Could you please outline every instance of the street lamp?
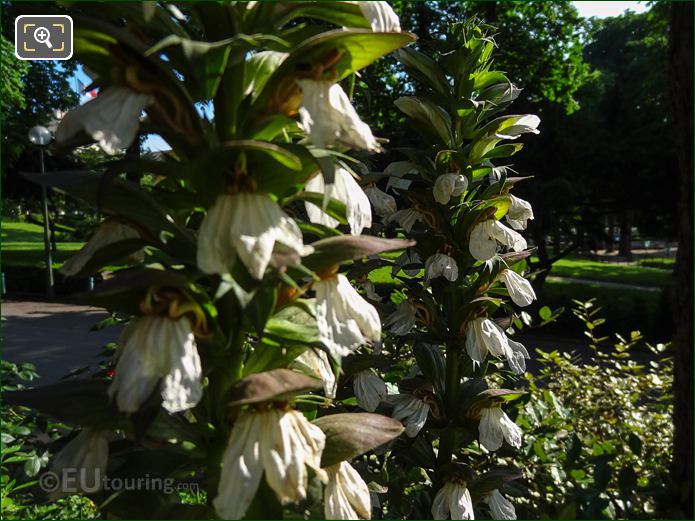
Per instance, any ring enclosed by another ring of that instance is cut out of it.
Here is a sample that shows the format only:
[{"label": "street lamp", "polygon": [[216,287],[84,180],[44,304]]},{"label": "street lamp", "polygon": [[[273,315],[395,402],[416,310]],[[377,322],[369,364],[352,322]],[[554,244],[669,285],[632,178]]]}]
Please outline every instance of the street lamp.
[{"label": "street lamp", "polygon": [[[42,202],[44,244],[46,268],[46,293],[49,298],[54,297],[54,282],[52,264],[52,254],[50,240],[49,218],[46,186],[41,184]],[[32,127],[29,131],[28,136],[30,143],[39,146],[41,174],[45,174],[44,153],[44,149],[52,141],[52,134],[47,128],[39,125]]]}]

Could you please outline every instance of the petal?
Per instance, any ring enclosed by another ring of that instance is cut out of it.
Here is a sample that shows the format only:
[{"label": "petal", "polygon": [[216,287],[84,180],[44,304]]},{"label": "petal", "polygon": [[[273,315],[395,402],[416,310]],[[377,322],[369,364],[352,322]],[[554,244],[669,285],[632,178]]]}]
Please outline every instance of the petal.
[{"label": "petal", "polygon": [[522,431],[502,410],[502,413],[499,421],[502,433],[503,433],[504,437],[508,444],[515,448],[520,448],[522,441]]},{"label": "petal", "polygon": [[468,354],[475,364],[481,365],[487,354],[487,349],[482,339],[482,335],[481,330],[482,324],[485,319],[481,318],[477,318],[472,320],[469,324],[466,331],[466,349]]},{"label": "petal", "polygon": [[484,498],[484,501],[489,505],[492,516],[493,519],[500,520],[516,520],[516,514],[514,505],[501,494],[498,489],[494,489],[490,495]]},{"label": "petal", "polygon": [[497,250],[497,243],[493,235],[492,226],[495,221],[487,220],[477,224],[472,228],[469,239],[469,250],[471,254],[476,260],[485,261],[494,257]]},{"label": "petal", "polygon": [[202,368],[194,336],[187,318],[180,318],[176,323],[178,339],[172,344],[171,363],[171,368],[169,373],[165,378],[162,384],[163,407],[171,413],[179,412],[195,406],[200,400],[202,396]]},{"label": "petal", "polygon": [[372,31],[377,32],[400,32],[401,30],[399,19],[395,12],[387,2],[383,1],[359,1],[358,4],[365,18],[370,22]]},{"label": "petal", "polygon": [[482,410],[479,426],[479,441],[484,447],[490,451],[495,451],[502,447],[504,436],[500,423],[500,419],[503,413],[499,407],[493,408],[486,408]]},{"label": "petal", "polygon": [[236,259],[236,253],[229,236],[232,226],[234,199],[231,195],[221,195],[208,211],[201,224],[198,237],[197,248],[197,265],[204,273],[222,275],[229,273]]},{"label": "petal", "polygon": [[459,485],[455,485],[455,491],[450,494],[450,499],[449,506],[451,518],[453,520],[470,520],[474,519],[474,514],[471,495],[469,491],[465,486]]},{"label": "petal", "polygon": [[515,251],[522,251],[527,248],[527,243],[523,236],[522,236],[517,232],[505,226],[499,222],[492,220],[491,230],[491,234],[497,241]]},{"label": "petal", "polygon": [[535,292],[529,281],[522,276],[509,269],[505,269],[500,273],[500,278],[505,285],[513,302],[522,307],[530,305],[536,298]]},{"label": "petal", "polygon": [[448,483],[438,491],[432,504],[431,512],[434,520],[445,520],[449,518],[449,511],[448,488],[447,489]]},{"label": "petal", "polygon": [[387,397],[388,393],[385,382],[370,370],[365,370],[357,373],[354,378],[353,386],[359,407],[369,412],[373,412],[383,400]]}]

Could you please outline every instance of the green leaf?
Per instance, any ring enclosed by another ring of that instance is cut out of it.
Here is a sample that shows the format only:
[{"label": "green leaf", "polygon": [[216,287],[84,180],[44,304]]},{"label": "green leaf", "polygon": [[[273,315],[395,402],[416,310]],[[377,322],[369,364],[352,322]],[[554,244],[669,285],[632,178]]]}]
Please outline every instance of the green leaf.
[{"label": "green leaf", "polygon": [[448,147],[454,147],[454,140],[450,116],[445,110],[428,100],[412,96],[398,98],[395,102],[396,107],[408,116],[418,121],[417,129],[436,143]]},{"label": "green leaf", "polygon": [[549,320],[552,314],[552,313],[551,309],[547,306],[543,306],[539,311],[539,316],[543,321]]},{"label": "green leaf", "polygon": [[312,378],[301,373],[287,369],[280,368],[265,372],[249,375],[236,382],[231,388],[228,396],[230,400],[228,405],[232,406],[273,401],[287,401],[298,394],[322,387],[322,382],[316,378]]},{"label": "green leaf", "polygon": [[343,461],[350,460],[368,451],[383,446],[398,437],[404,430],[403,425],[395,419],[378,414],[368,413],[340,413],[324,416],[313,421],[326,434],[326,443],[321,462],[322,467],[327,467]]},{"label": "green leaf", "polygon": [[426,343],[419,343],[414,346],[414,352],[417,363],[424,376],[434,385],[436,392],[439,396],[444,396],[444,385],[446,370],[446,361],[441,351],[438,346]]},{"label": "green leaf", "polygon": [[287,3],[287,10],[283,15],[282,21],[286,23],[291,20],[301,17],[308,17],[325,21],[338,26],[342,26],[352,28],[370,28],[370,23],[364,16],[356,3],[342,2],[297,2],[297,3]]},{"label": "green leaf", "polygon": [[413,77],[421,83],[432,87],[434,91],[448,98],[452,95],[451,87],[442,68],[430,57],[409,47],[404,47],[396,52],[396,57],[404,66],[409,75]]}]

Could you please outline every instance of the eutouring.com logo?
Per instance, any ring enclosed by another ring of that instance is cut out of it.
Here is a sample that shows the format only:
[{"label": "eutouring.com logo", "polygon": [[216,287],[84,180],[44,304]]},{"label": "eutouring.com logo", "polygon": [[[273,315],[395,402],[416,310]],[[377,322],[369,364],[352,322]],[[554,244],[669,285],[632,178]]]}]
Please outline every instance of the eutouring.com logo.
[{"label": "eutouring.com logo", "polygon": [[39,479],[39,488],[49,494],[58,494],[95,493],[101,490],[113,492],[120,491],[160,491],[166,494],[185,491],[198,494],[198,484],[194,482],[181,482],[171,478],[152,477],[148,474],[140,477],[110,477],[102,474],[101,469],[65,468],[58,473],[50,471],[43,473]]}]

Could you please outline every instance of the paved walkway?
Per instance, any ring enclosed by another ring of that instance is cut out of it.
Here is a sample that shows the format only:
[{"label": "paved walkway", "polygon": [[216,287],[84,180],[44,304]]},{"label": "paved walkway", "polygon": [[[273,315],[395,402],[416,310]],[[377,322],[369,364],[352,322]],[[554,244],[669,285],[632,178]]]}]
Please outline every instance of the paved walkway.
[{"label": "paved walkway", "polygon": [[117,339],[120,329],[112,327],[90,333],[90,327],[109,315],[102,309],[80,305],[39,302],[2,301],[2,358],[13,363],[30,362],[34,364],[41,378],[36,383],[43,385],[54,382],[73,371],[85,367],[96,368],[103,359],[98,356],[104,345]]},{"label": "paved walkway", "polygon": [[590,285],[595,285],[614,288],[631,289],[650,292],[661,292],[663,288],[652,286],[646,286],[638,285],[607,281],[602,281],[570,277],[562,277],[549,275],[546,280],[554,281],[569,282]]}]

